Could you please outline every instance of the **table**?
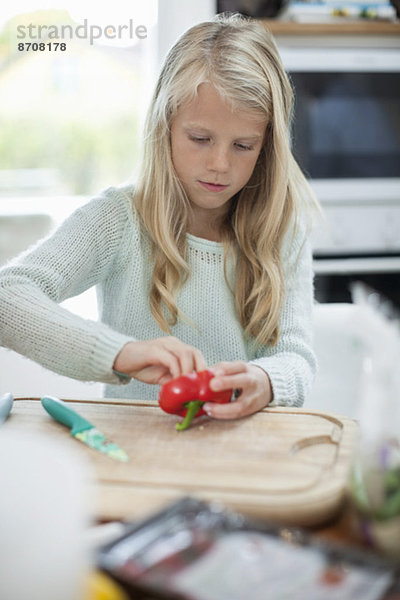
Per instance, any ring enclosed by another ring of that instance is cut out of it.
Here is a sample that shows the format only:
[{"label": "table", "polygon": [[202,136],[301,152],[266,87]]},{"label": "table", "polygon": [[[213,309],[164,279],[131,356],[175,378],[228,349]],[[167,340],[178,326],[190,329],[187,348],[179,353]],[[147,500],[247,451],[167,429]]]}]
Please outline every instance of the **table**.
[{"label": "table", "polygon": [[[112,439],[126,449],[132,458],[130,466],[116,464],[110,459],[79,443],[69,436],[65,427],[52,420],[42,409],[38,398],[16,399],[11,417],[4,427],[12,426],[23,433],[35,429],[44,439],[48,436],[61,440],[90,459],[99,478],[101,501],[98,505],[98,518],[104,520],[117,518],[129,520],[131,500],[136,494],[145,501],[137,503],[140,509],[146,508],[149,515],[153,509],[151,503],[145,506],[149,499],[160,507],[188,490],[206,500],[217,498],[229,501],[229,508],[237,511],[242,505],[253,519],[263,516],[261,509],[268,508],[265,518],[273,519],[279,516],[289,532],[295,525],[311,537],[356,548],[365,547],[350,526],[351,519],[347,504],[343,500],[343,488],[354,445],[356,429],[352,420],[317,411],[275,408],[266,409],[250,418],[231,422],[202,421],[187,432],[179,435],[174,428],[176,417],[162,413],[156,404],[103,399],[71,401],[71,405]],[[299,507],[299,503],[289,504],[293,493],[311,504],[303,506],[293,520],[293,509]],[[183,466],[197,454],[203,458],[184,471]],[[325,503],[325,510],[317,512],[313,508],[313,501]],[[149,444],[149,430],[153,452],[144,453],[145,444]],[[150,596],[137,594],[130,597],[151,600]],[[215,472],[208,472],[203,464],[214,467]],[[326,504],[326,498],[334,499],[332,504]],[[279,470],[286,469],[286,477]],[[243,461],[244,447],[247,453]],[[118,496],[120,488],[124,494]]]}]

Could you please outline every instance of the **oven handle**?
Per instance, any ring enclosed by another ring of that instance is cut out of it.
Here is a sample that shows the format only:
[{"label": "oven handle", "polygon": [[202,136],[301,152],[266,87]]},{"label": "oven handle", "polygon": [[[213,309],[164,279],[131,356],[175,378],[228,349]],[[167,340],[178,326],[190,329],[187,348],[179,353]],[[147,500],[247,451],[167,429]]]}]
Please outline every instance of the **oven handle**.
[{"label": "oven handle", "polygon": [[400,273],[400,254],[397,256],[392,256],[372,257],[368,256],[360,257],[342,257],[334,256],[327,258],[314,257],[313,262],[313,267],[315,275],[354,275],[367,273],[369,274],[378,273]]}]

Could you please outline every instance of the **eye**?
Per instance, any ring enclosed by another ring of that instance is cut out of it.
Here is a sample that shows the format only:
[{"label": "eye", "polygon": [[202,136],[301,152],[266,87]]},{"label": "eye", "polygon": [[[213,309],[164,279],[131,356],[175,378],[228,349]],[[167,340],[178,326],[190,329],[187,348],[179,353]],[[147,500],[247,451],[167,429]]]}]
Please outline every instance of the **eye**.
[{"label": "eye", "polygon": [[199,144],[208,142],[209,140],[209,138],[208,137],[194,136],[190,135],[189,138],[192,141]]},{"label": "eye", "polygon": [[254,146],[240,143],[235,143],[236,148],[241,151],[250,151],[254,149]]}]

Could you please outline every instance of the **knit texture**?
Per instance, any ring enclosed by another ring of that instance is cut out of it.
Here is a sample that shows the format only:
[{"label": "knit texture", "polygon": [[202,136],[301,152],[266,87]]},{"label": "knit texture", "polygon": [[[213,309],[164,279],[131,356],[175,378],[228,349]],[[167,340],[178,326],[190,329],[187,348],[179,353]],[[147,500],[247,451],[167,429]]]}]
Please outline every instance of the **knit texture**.
[{"label": "knit texture", "polygon": [[[0,271],[0,344],[28,357],[55,372],[75,379],[106,382],[104,393],[106,397],[156,399],[160,387],[131,380],[125,381],[113,372],[112,367],[118,353],[129,340],[157,338],[164,335],[151,314],[148,295],[151,283],[150,243],[148,237],[139,228],[137,215],[132,207],[132,185],[108,189],[76,211],[49,237],[16,259]],[[187,234],[188,258],[191,274],[178,296],[178,307],[193,323],[179,320],[171,333],[184,342],[199,348],[210,366],[220,361],[244,360],[258,365],[267,372],[271,380],[274,396],[273,405],[301,406],[310,391],[316,367],[311,344],[312,327],[311,320],[313,297],[311,255],[310,248],[300,235],[286,244],[285,261],[287,291],[280,323],[279,342],[273,347],[256,348],[253,340],[247,340],[235,313],[234,299],[223,275],[223,245]],[[89,321],[69,312],[58,304],[64,300],[81,293],[92,286],[97,286],[99,322]],[[228,272],[230,281],[235,281],[232,267]]]}]

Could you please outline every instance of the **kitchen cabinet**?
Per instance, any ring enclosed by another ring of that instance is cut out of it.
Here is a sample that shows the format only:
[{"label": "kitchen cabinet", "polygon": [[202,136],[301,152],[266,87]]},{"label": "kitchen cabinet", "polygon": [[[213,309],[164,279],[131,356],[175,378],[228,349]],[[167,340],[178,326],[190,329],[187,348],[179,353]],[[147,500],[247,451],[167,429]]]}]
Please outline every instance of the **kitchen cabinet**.
[{"label": "kitchen cabinet", "polygon": [[400,37],[400,21],[393,22],[381,21],[372,22],[362,21],[347,21],[331,23],[300,23],[276,19],[266,19],[261,21],[264,26],[268,29],[276,36],[308,36],[325,35],[346,36],[396,36]]}]

